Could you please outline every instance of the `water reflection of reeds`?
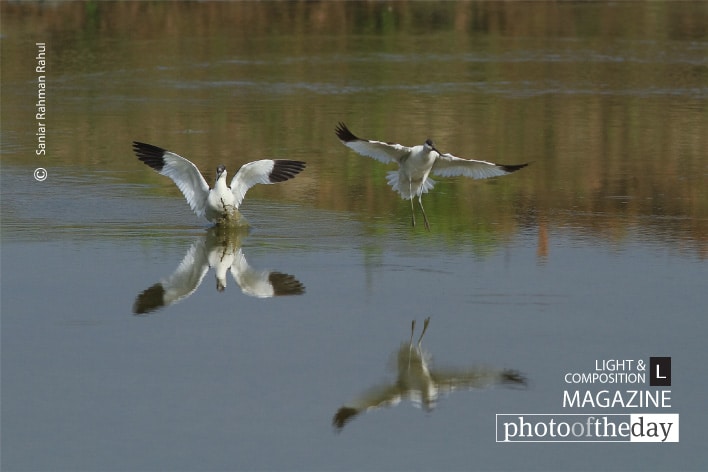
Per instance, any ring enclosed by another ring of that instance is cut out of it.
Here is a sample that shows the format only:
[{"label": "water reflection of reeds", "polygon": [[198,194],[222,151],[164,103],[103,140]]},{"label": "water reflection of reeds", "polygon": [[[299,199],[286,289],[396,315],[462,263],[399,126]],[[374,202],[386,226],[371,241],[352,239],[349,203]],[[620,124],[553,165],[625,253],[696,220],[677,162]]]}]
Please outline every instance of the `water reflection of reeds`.
[{"label": "water reflection of reeds", "polygon": [[[248,158],[283,157],[307,160],[310,168],[296,181],[267,195],[326,209],[356,212],[366,218],[403,214],[407,206],[385,185],[385,166],[352,155],[338,143],[332,132],[337,121],[345,119],[367,136],[413,144],[431,135],[443,151],[505,163],[536,161],[532,167],[504,182],[441,181],[426,201],[438,233],[501,240],[540,222],[621,241],[629,232],[695,247],[704,258],[708,251],[708,205],[706,166],[708,116],[705,112],[705,7],[692,2],[631,5],[494,2],[415,2],[161,3],[128,2],[39,4],[2,2],[3,36],[27,40],[3,44],[3,83],[18,88],[18,94],[3,94],[3,161],[24,164],[28,161],[18,149],[32,149],[33,116],[25,111],[32,94],[21,91],[35,79],[26,57],[38,36],[49,44],[49,139],[52,164],[133,170],[129,142],[139,138],[178,150],[207,168],[238,159],[233,150],[248,149]],[[170,184],[148,173],[128,173],[128,178],[169,193]],[[32,23],[32,35],[23,28]]]}]

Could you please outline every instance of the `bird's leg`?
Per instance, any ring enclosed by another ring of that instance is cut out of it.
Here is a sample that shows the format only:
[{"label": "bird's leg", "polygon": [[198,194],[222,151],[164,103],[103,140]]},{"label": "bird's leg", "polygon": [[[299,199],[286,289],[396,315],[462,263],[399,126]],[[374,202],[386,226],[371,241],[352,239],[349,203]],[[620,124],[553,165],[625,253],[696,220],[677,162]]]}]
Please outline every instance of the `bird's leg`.
[{"label": "bird's leg", "polygon": [[418,340],[418,346],[420,349],[421,342],[424,335],[427,330],[430,321],[430,317],[427,317],[424,321],[424,326],[421,334]]},{"label": "bird's leg", "polygon": [[409,192],[411,204],[412,216],[412,225],[414,228],[416,224],[415,219],[415,213],[413,200],[412,187],[412,183],[410,179],[409,180]]},{"label": "bird's leg", "polygon": [[224,259],[227,254],[228,250],[227,246],[225,245],[223,245],[222,249],[222,253],[219,259],[221,263]]},{"label": "bird's leg", "polygon": [[418,198],[420,207],[424,218],[424,222],[426,230],[430,231],[430,226],[428,221],[427,216],[424,210],[422,202],[422,193],[421,193]]},{"label": "bird's leg", "polygon": [[413,344],[413,339],[416,322],[414,318],[411,323],[411,334],[409,342],[409,349],[408,364],[408,368],[410,368],[410,361],[412,356]]},{"label": "bird's leg", "polygon": [[226,215],[231,214],[235,208],[233,205],[230,205],[226,204],[223,198],[220,199],[222,205],[223,211]]}]

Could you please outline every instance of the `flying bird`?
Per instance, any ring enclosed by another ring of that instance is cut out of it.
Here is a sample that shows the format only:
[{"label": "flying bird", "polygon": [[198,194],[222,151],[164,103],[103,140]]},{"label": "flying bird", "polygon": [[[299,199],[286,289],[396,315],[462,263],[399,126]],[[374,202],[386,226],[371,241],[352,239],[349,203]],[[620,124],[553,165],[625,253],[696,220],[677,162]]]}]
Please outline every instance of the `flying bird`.
[{"label": "flying bird", "polygon": [[254,161],[243,165],[227,185],[227,172],[224,165],[217,166],[215,185],[211,189],[195,164],[177,154],[154,145],[133,141],[133,149],[138,159],[159,173],[172,179],[183,194],[191,208],[197,215],[217,224],[234,224],[243,220],[238,210],[248,189],[257,184],[269,184],[286,181],[294,177],[305,168],[306,164],[300,161],[277,159],[267,159]]},{"label": "flying bird", "polygon": [[460,158],[448,153],[441,153],[435,146],[432,140],[428,139],[421,145],[411,147],[379,141],[362,139],[354,135],[344,123],[340,122],[334,131],[343,144],[362,155],[373,158],[385,163],[398,163],[399,169],[387,173],[387,183],[405,199],[411,200],[412,215],[412,223],[415,227],[415,212],[413,199],[416,195],[423,215],[426,229],[430,230],[430,226],[422,204],[422,194],[431,190],[435,183],[429,176],[430,172],[441,177],[463,176],[480,179],[505,175],[526,167],[528,163],[513,165],[497,164],[485,161]]},{"label": "flying bird", "polygon": [[444,395],[456,390],[467,390],[480,389],[496,385],[521,388],[525,387],[527,382],[524,375],[514,370],[505,369],[501,370],[481,367],[473,367],[458,369],[441,369],[432,367],[431,355],[421,348],[421,343],[430,321],[429,317],[424,320],[423,329],[416,346],[413,342],[416,321],[412,320],[410,340],[401,344],[395,354],[397,371],[397,377],[395,381],[373,387],[354,400],[339,408],[331,421],[336,430],[341,430],[351,420],[362,413],[380,408],[393,406],[407,399],[428,411],[433,411],[438,399]]}]

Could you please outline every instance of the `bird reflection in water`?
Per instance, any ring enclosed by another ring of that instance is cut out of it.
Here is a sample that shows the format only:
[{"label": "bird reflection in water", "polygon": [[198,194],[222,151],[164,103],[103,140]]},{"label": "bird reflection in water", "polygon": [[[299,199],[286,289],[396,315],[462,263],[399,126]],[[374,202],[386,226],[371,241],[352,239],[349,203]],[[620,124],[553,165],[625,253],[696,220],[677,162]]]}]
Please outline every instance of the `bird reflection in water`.
[{"label": "bird reflection in water", "polygon": [[249,265],[241,249],[241,238],[247,234],[247,229],[238,227],[221,227],[217,226],[209,229],[206,235],[194,242],[175,271],[171,275],[140,293],[135,300],[133,307],[134,314],[146,314],[177,302],[189,296],[198,288],[209,269],[213,268],[215,272],[217,291],[223,292],[227,285],[227,272],[231,272],[235,281],[246,295],[262,298],[289,295],[302,295],[306,288],[292,275],[266,270],[256,270]]},{"label": "bird reflection in water", "polygon": [[349,404],[341,407],[334,416],[332,421],[335,428],[340,430],[357,415],[368,410],[397,405],[402,399],[408,399],[428,411],[433,409],[439,396],[457,389],[476,389],[496,385],[502,385],[508,387],[526,387],[526,380],[522,374],[513,370],[501,370],[473,367],[465,369],[432,369],[430,365],[430,354],[422,350],[421,343],[430,321],[429,317],[424,320],[423,330],[416,344],[413,343],[416,321],[412,320],[410,341],[404,342],[395,354],[397,363],[397,378],[394,383],[374,387]]}]

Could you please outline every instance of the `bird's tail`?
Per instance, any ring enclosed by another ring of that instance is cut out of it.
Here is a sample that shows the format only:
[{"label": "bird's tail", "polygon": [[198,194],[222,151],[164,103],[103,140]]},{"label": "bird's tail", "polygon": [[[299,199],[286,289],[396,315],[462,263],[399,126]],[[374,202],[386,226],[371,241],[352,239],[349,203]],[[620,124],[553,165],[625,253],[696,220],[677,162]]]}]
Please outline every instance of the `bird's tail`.
[{"label": "bird's tail", "polygon": [[431,190],[435,186],[435,181],[428,177],[420,186],[415,182],[413,182],[413,193],[411,193],[411,187],[407,181],[403,182],[399,180],[399,171],[389,171],[386,178],[389,185],[400,194],[402,199],[411,199],[415,196],[418,196]]}]

